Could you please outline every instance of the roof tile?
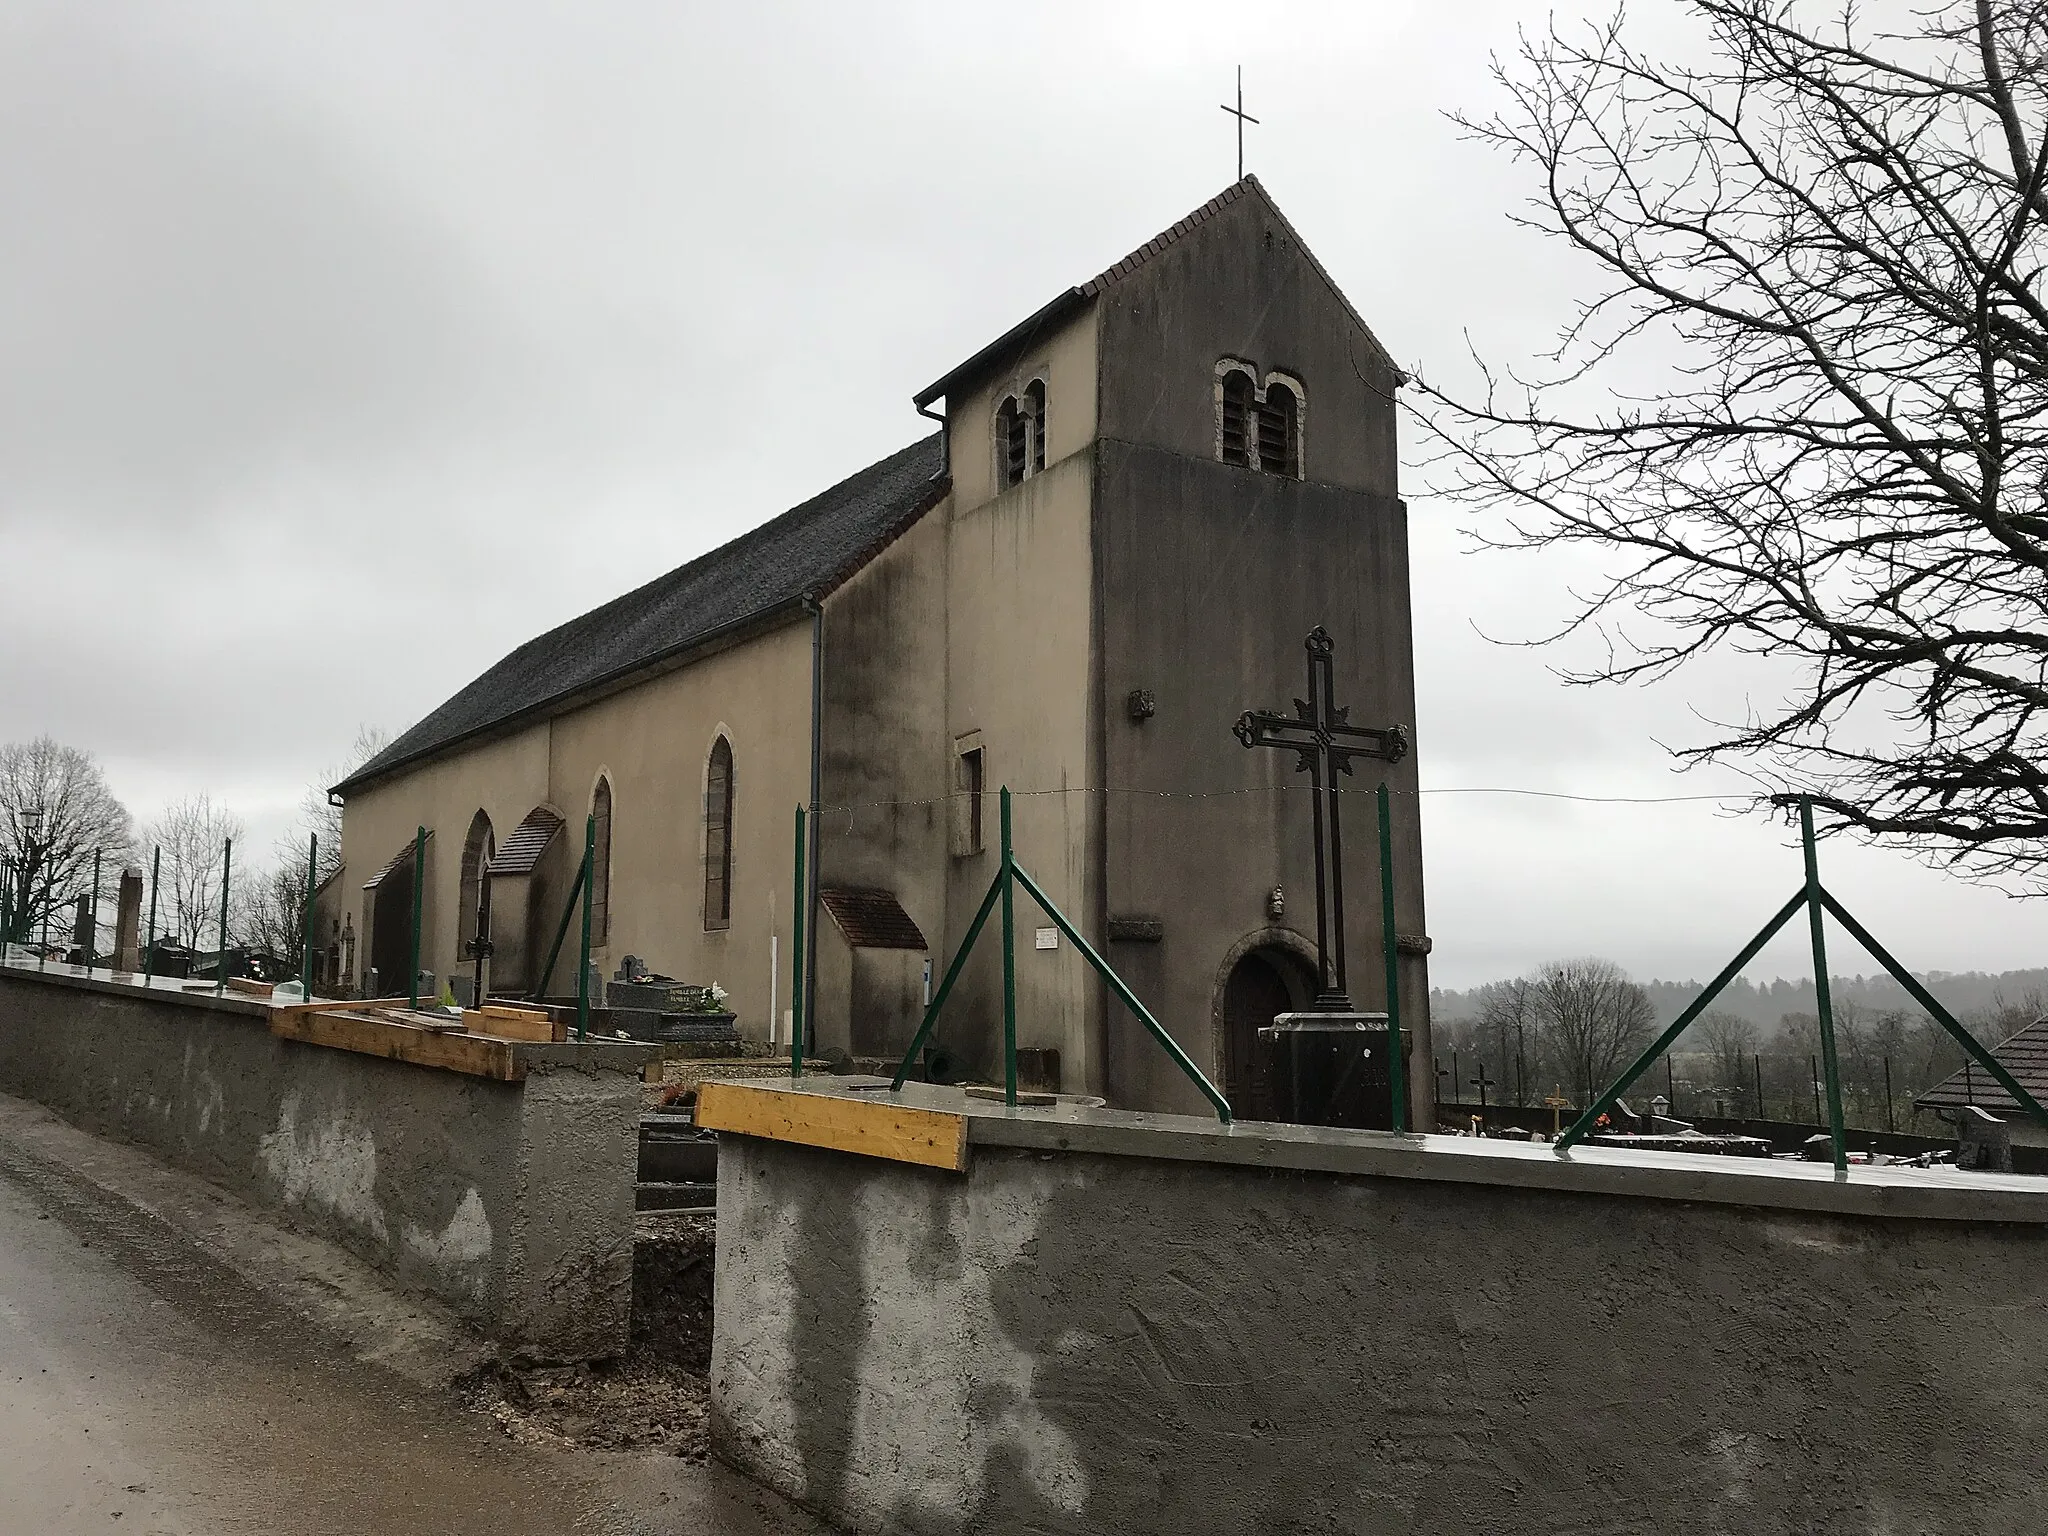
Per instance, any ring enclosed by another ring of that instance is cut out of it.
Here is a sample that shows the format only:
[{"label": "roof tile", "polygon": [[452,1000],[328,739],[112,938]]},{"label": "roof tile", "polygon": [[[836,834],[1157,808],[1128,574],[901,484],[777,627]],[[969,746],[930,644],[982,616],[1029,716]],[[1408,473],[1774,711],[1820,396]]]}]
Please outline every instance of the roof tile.
[{"label": "roof tile", "polygon": [[528,641],[451,697],[336,788],[357,789],[405,765],[497,726],[566,707],[587,691],[682,653],[729,630],[833,590],[936,501],[945,489],[939,434],[933,433],[810,500],[668,574]]},{"label": "roof tile", "polygon": [[919,928],[888,889],[866,887],[820,888],[818,896],[852,947],[925,951],[929,947]]}]

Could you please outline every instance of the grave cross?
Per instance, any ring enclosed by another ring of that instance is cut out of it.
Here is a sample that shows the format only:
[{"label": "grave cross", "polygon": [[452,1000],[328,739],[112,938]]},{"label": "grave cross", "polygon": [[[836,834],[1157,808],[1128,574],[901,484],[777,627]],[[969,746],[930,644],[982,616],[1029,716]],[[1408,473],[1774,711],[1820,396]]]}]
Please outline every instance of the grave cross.
[{"label": "grave cross", "polygon": [[1334,705],[1333,640],[1320,625],[1307,636],[1308,699],[1294,699],[1294,716],[1256,710],[1243,712],[1232,731],[1246,748],[1269,747],[1297,752],[1296,771],[1311,774],[1320,994],[1313,1005],[1319,1011],[1350,1012],[1345,961],[1343,882],[1338,774],[1352,774],[1354,758],[1367,757],[1397,763],[1407,754],[1410,738],[1405,727],[1368,728],[1348,723],[1348,708]]},{"label": "grave cross", "polygon": [[1487,1088],[1498,1086],[1497,1081],[1487,1076],[1485,1064],[1482,1058],[1478,1064],[1478,1076],[1471,1080],[1471,1084],[1479,1089],[1479,1100],[1482,1111],[1488,1106]]}]

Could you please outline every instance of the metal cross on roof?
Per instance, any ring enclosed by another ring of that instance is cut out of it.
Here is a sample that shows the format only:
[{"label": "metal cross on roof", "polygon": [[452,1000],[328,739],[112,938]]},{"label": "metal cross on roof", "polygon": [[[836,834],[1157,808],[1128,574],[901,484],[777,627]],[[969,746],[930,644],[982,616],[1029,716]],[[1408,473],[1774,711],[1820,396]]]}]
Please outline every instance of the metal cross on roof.
[{"label": "metal cross on roof", "polygon": [[1338,774],[1351,774],[1353,761],[1360,756],[1398,763],[1410,749],[1406,727],[1369,728],[1348,723],[1348,708],[1334,705],[1333,640],[1320,625],[1307,636],[1308,699],[1294,699],[1294,717],[1267,711],[1245,711],[1232,729],[1244,747],[1270,747],[1298,753],[1296,771],[1311,773],[1315,856],[1317,931],[1320,994],[1314,1007],[1326,1011],[1350,1012],[1345,961],[1343,879]]},{"label": "metal cross on roof", "polygon": [[1246,113],[1243,108],[1242,81],[1242,65],[1237,67],[1236,107],[1224,103],[1220,108],[1236,118],[1237,160],[1237,178],[1240,182],[1244,176],[1244,146],[1243,129],[1246,123],[1258,124],[1260,120]]}]

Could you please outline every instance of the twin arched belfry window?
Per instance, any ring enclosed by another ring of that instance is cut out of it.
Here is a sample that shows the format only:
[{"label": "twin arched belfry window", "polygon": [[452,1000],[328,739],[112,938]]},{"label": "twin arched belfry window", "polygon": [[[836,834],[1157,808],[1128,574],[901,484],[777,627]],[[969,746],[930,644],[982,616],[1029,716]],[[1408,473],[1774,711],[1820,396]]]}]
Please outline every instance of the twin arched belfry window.
[{"label": "twin arched belfry window", "polygon": [[1262,389],[1255,381],[1254,365],[1227,359],[1218,365],[1217,406],[1217,453],[1223,462],[1295,479],[1305,478],[1302,444],[1305,396],[1298,379],[1278,372],[1269,373]]},{"label": "twin arched belfry window", "polygon": [[1006,396],[997,409],[995,440],[999,489],[1008,489],[1044,469],[1046,462],[1046,392],[1043,380],[1034,379],[1019,394]]}]

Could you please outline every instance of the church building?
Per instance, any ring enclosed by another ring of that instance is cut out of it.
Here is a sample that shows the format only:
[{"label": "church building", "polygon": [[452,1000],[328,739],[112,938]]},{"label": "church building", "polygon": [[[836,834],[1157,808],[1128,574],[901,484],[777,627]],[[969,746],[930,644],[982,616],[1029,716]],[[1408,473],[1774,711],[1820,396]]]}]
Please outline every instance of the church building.
[{"label": "church building", "polygon": [[[714,551],[525,644],[469,683],[345,781],[340,915],[359,937],[348,985],[404,992],[418,885],[424,969],[459,974],[488,894],[493,995],[534,994],[595,822],[592,965],[609,977],[628,953],[681,982],[721,985],[749,1040],[787,1042],[798,904],[814,916],[813,1053],[900,1056],[997,870],[999,789],[1012,791],[1016,856],[1247,1119],[1266,1103],[1255,1030],[1316,992],[1316,907],[1308,780],[1289,751],[1245,750],[1231,729],[1245,709],[1287,710],[1305,694],[1304,636],[1320,625],[1334,641],[1335,695],[1356,725],[1413,727],[1414,695],[1406,510],[1397,493],[1396,366],[1257,180],[1248,176],[1098,275],[1065,291],[913,396],[938,429]],[[1020,891],[1016,953],[1018,1040],[1035,1078],[1127,1108],[1207,1112],[1190,1082]],[[1385,1004],[1373,787],[1392,786],[1400,988],[1417,1124],[1433,1100],[1416,757],[1361,762],[1345,786],[1351,995],[1361,1008]],[[1001,948],[991,927],[946,1006],[936,1037],[964,1075],[1000,1081]],[[794,811],[818,805],[812,893],[794,888]],[[577,934],[572,930],[545,993],[573,995]]]}]

